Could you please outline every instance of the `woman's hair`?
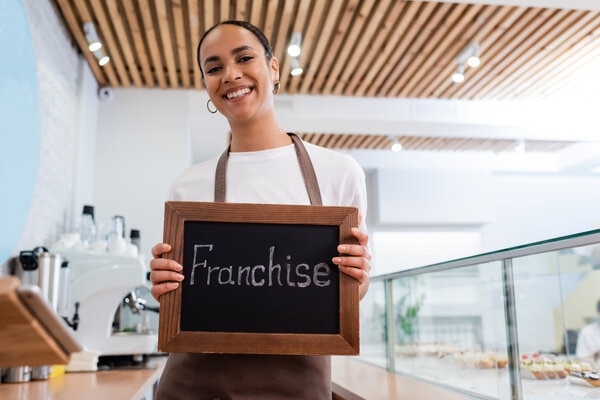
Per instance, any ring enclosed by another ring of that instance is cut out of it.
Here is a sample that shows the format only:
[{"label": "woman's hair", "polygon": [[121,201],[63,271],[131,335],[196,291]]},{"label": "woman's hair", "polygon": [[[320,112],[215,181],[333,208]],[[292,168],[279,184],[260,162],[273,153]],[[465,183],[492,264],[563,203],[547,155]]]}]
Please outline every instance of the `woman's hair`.
[{"label": "woman's hair", "polygon": [[267,61],[270,61],[273,57],[273,50],[271,45],[269,41],[263,32],[259,28],[252,24],[246,21],[236,20],[225,20],[227,21],[222,21],[206,30],[200,39],[197,48],[197,62],[200,68],[202,75],[204,75],[201,64],[200,59],[200,49],[203,42],[207,35],[213,30],[219,26],[224,25],[233,25],[241,27],[253,33],[260,42],[264,49]]}]

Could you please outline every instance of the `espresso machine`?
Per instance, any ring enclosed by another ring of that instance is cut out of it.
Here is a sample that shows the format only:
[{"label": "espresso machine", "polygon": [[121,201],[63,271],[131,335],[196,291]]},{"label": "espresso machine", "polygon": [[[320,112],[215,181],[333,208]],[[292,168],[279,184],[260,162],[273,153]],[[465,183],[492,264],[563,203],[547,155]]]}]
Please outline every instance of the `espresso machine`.
[{"label": "espresso machine", "polygon": [[[148,294],[147,268],[139,257],[102,253],[70,251],[62,251],[61,255],[69,260],[70,267],[68,293],[70,309],[68,315],[77,315],[78,324],[74,333],[79,342],[87,349],[97,352],[100,356],[129,355],[136,356],[157,353],[157,319],[158,308],[147,304],[145,299],[141,297],[140,290]],[[136,317],[142,319],[137,322],[123,323],[125,311],[130,313],[130,320]],[[153,313],[156,323],[149,324],[147,313]]]}]

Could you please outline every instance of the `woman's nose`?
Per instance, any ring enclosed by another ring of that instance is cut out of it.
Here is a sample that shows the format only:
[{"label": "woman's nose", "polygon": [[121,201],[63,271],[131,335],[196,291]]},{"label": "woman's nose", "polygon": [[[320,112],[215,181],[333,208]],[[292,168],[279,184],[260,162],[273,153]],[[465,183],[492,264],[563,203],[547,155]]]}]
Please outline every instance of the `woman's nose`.
[{"label": "woman's nose", "polygon": [[234,64],[232,65],[228,65],[224,67],[223,81],[228,82],[241,78],[242,74],[240,69]]}]

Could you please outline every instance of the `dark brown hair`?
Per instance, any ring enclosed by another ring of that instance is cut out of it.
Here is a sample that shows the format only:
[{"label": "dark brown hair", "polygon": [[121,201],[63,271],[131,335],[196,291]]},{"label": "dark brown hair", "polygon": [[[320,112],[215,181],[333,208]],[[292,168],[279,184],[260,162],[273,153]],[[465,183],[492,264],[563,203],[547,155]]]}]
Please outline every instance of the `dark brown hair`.
[{"label": "dark brown hair", "polygon": [[238,20],[225,20],[227,21],[222,21],[208,29],[204,33],[200,39],[197,48],[197,62],[203,77],[204,75],[200,60],[200,49],[203,42],[207,35],[213,30],[218,27],[222,25],[233,25],[241,27],[253,33],[260,42],[264,49],[267,61],[270,61],[273,57],[273,52],[272,47],[269,41],[264,33],[259,28],[252,24],[246,21]]}]

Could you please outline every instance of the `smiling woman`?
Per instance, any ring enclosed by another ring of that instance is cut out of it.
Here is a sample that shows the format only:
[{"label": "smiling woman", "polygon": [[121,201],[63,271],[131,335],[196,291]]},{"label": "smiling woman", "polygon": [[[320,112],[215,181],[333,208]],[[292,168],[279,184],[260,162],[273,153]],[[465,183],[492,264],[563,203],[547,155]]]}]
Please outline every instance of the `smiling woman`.
[{"label": "smiling woman", "polygon": [[[200,202],[221,203],[254,203],[262,216],[272,214],[263,205],[306,205],[310,216],[316,216],[314,206],[333,206],[352,207],[357,212],[348,235],[352,241],[340,244],[337,234],[331,242],[309,243],[317,235],[305,233],[294,242],[310,252],[300,256],[278,241],[295,229],[284,226],[269,240],[257,244],[254,239],[268,237],[258,224],[252,225],[234,247],[220,246],[210,237],[196,240],[194,291],[206,297],[193,303],[194,307],[186,320],[181,312],[181,320],[203,323],[202,313],[209,313],[227,302],[236,313],[221,313],[227,322],[218,328],[235,326],[242,315],[246,318],[279,321],[290,315],[297,317],[287,320],[302,327],[293,332],[316,332],[306,322],[310,320],[282,305],[280,299],[267,294],[284,292],[286,301],[310,316],[315,309],[305,305],[316,304],[319,310],[339,310],[338,303],[351,304],[366,293],[369,281],[370,257],[365,223],[357,215],[366,216],[366,189],[364,172],[354,160],[346,155],[304,142],[296,135],[284,129],[277,119],[274,100],[280,86],[279,62],[272,52],[272,47],[262,31],[245,21],[223,21],[207,31],[200,40],[197,55],[207,93],[216,110],[226,118],[231,131],[231,143],[220,156],[192,166],[177,177],[171,186],[169,199],[191,203],[191,207],[198,208]],[[159,399],[186,399],[191,397],[226,398],[250,397],[281,400],[286,398],[331,399],[330,356],[338,350],[329,344],[293,355],[281,348],[275,354],[258,351],[262,344],[253,340],[251,354],[230,344],[240,343],[239,336],[234,340],[217,339],[225,347],[205,353],[179,353],[179,348],[170,353],[157,393]],[[150,264],[153,296],[166,306],[181,281],[181,294],[190,293],[192,277],[181,273],[184,265],[166,255],[179,246],[166,235],[166,243],[158,243],[152,248],[153,259]],[[330,288],[340,272],[355,284],[347,296],[335,296],[336,301],[316,302],[314,294]],[[265,313],[237,312],[245,305],[257,303],[274,312],[264,319]],[[329,321],[327,333],[337,332],[339,317],[332,313],[317,320]],[[287,335],[278,339],[269,336],[269,342],[282,343],[298,340]],[[218,261],[212,257],[222,249],[228,254]],[[329,243],[325,255],[315,251],[325,243]],[[251,250],[260,251],[249,259],[245,258]],[[281,215],[295,214],[287,208]],[[214,234],[214,227],[202,230]],[[232,333],[247,332],[247,327]],[[196,291],[201,282],[205,285]]]},{"label": "smiling woman", "polygon": [[38,88],[33,47],[25,12],[22,2],[9,0],[0,9],[0,53],[2,57],[0,61],[0,120],[2,125],[0,139],[0,148],[2,152],[0,159],[0,186],[4,189],[0,204],[0,262],[6,260],[14,250],[26,222],[33,195],[36,180],[40,145],[40,133]]}]

